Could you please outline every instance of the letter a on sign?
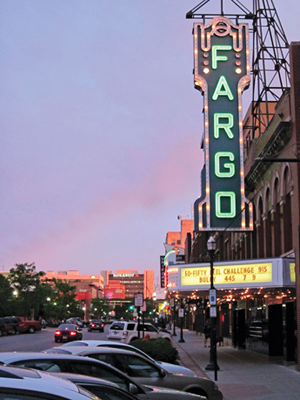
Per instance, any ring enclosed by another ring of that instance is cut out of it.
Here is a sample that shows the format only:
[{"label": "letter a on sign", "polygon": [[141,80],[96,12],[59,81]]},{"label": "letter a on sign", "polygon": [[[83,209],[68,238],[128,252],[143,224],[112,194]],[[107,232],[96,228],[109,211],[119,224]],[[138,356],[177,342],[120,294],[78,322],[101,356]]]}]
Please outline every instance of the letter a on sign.
[{"label": "letter a on sign", "polygon": [[243,132],[242,93],[250,85],[250,70],[248,25],[244,23],[237,25],[224,16],[213,18],[208,24],[194,23],[194,48],[195,62],[194,66],[195,88],[202,91],[204,95],[204,153],[205,164],[201,174],[201,196],[194,202],[194,215],[195,231],[221,231],[225,229],[229,231],[247,231],[253,229],[252,205],[245,196],[243,148]]}]

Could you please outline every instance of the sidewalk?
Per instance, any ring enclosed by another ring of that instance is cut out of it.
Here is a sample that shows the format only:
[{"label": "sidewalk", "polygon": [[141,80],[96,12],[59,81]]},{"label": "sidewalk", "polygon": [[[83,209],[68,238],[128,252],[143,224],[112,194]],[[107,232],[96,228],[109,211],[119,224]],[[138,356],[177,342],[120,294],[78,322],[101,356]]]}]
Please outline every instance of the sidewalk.
[{"label": "sidewalk", "polygon": [[[287,366],[278,364],[274,361],[270,361],[267,355],[260,354],[250,350],[239,350],[225,344],[224,346],[217,346],[217,362],[220,369],[217,371],[217,384],[224,397],[224,400],[300,400],[300,372],[296,371],[295,366]],[[178,350],[181,364],[188,368],[192,369],[198,376],[204,376],[214,380],[214,371],[206,371],[205,368],[209,361],[209,347],[204,347],[204,339],[202,335],[192,331],[183,330],[184,343],[177,343],[180,339],[180,329],[176,329],[177,336],[173,336],[173,344]]]}]

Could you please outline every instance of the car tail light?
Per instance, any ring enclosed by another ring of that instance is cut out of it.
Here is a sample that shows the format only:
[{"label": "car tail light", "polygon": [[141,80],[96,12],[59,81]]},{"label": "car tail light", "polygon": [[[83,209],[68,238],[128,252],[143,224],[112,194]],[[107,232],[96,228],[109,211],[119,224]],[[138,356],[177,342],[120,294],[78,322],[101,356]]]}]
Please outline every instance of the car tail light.
[{"label": "car tail light", "polygon": [[125,330],[122,335],[122,336],[126,337],[128,334],[127,330],[126,332]]},{"label": "car tail light", "polygon": [[92,322],[91,327],[95,327],[95,324],[93,323]]},{"label": "car tail light", "polygon": [[104,324],[101,324],[102,329],[104,326]]},{"label": "car tail light", "polygon": [[76,331],[70,331],[70,335],[73,336],[77,335],[76,334]]},{"label": "car tail light", "polygon": [[56,332],[55,330],[55,335],[58,335],[56,336],[61,335],[61,331],[57,330]]}]

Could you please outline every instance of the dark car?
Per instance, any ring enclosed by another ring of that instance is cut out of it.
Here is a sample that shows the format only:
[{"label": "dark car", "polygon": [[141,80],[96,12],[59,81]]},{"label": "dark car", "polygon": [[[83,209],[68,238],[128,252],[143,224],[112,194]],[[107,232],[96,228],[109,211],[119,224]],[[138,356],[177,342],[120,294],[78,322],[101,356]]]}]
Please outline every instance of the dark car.
[{"label": "dark car", "polygon": [[15,334],[19,334],[20,330],[19,329],[19,322],[18,318],[14,317],[4,317],[3,319],[5,323],[6,324],[12,326]]},{"label": "dark car", "polygon": [[16,332],[13,326],[7,323],[4,318],[0,318],[0,336],[5,336],[9,333],[11,334],[15,334]]},{"label": "dark car", "polygon": [[[53,373],[52,375],[68,380],[85,389],[104,400],[138,400],[139,398],[110,381],[94,377],[84,375],[68,373]],[[163,388],[153,388],[144,386],[144,391],[149,394],[144,400],[150,399],[155,400],[206,400],[206,397],[180,391]],[[154,392],[158,395],[154,395],[150,393]],[[141,398],[146,397],[141,394]]]},{"label": "dark car", "polygon": [[104,332],[104,328],[105,324],[103,320],[99,320],[94,319],[90,321],[90,323],[88,327],[88,331],[90,332],[98,330],[100,332]]},{"label": "dark car", "polygon": [[82,340],[82,332],[80,328],[77,325],[73,324],[61,324],[55,331],[54,336],[55,342],[71,341],[76,340]]}]

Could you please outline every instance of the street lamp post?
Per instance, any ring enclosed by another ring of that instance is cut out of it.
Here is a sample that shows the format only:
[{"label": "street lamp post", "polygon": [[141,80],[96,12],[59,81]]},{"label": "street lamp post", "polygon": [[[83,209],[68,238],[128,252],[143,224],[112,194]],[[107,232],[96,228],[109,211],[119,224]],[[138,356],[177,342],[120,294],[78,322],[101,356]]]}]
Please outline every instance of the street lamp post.
[{"label": "street lamp post", "polygon": [[209,292],[210,312],[210,359],[208,364],[205,369],[208,370],[213,370],[215,374],[215,380],[217,380],[217,371],[219,368],[217,364],[217,358],[216,335],[216,319],[217,315],[216,290],[214,286],[214,270],[213,263],[214,255],[216,247],[216,243],[214,237],[211,235],[207,242],[207,247],[210,258],[210,288]]},{"label": "street lamp post", "polygon": [[175,302],[175,298],[172,297],[170,300],[170,305],[172,310],[173,322],[173,332],[172,336],[177,336],[175,329],[175,315],[176,309]]},{"label": "street lamp post", "polygon": [[184,307],[182,299],[181,300],[181,308],[179,309],[180,315],[179,313],[180,319],[180,327],[181,325],[180,334],[180,340],[177,342],[182,343],[186,342],[185,341],[183,337],[183,331],[184,315]]}]

